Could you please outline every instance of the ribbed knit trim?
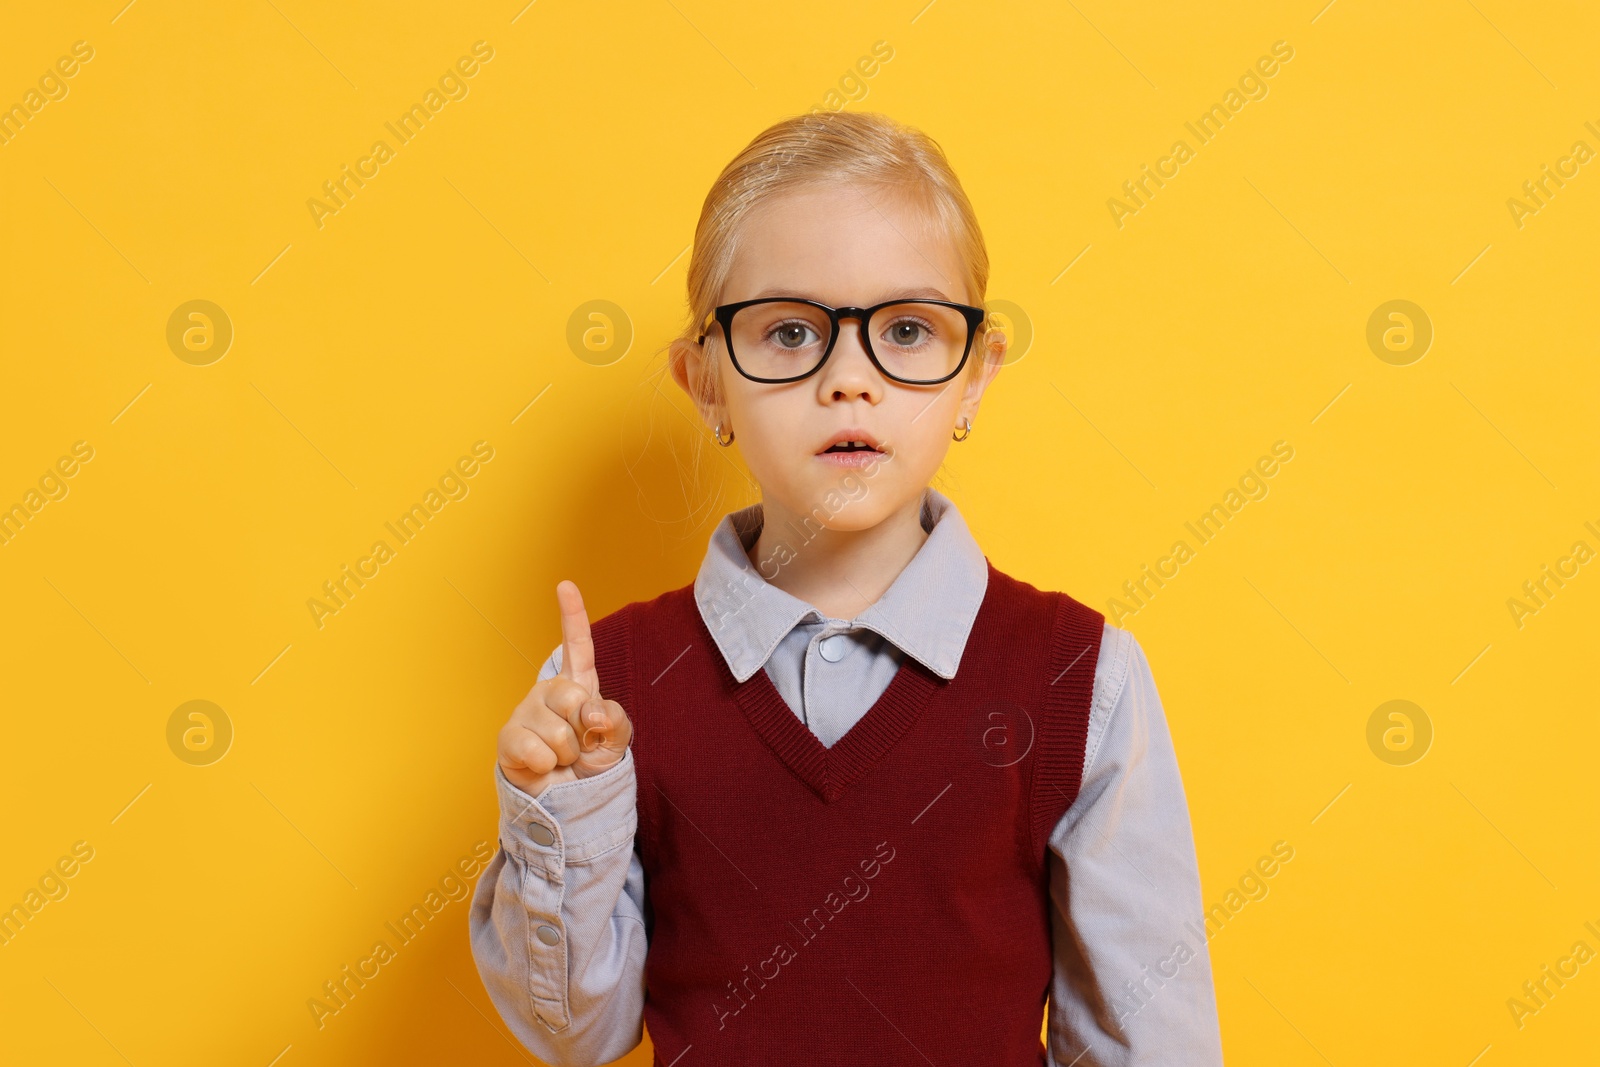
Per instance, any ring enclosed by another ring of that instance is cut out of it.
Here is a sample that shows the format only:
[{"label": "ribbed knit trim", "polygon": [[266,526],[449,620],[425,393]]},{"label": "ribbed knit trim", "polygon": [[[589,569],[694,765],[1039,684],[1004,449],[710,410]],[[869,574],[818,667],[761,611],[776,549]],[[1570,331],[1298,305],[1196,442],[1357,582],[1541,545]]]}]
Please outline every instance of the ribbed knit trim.
[{"label": "ribbed knit trim", "polygon": [[1030,852],[1043,864],[1048,837],[1063,812],[1075,801],[1081,785],[1089,715],[1100,645],[1104,629],[1104,615],[1059,592],[1052,634],[1048,673],[1045,683],[1044,713],[1033,767]]},{"label": "ribbed knit trim", "polygon": [[[631,602],[592,623],[591,630],[596,666],[600,673],[600,696],[604,699],[617,701],[629,717],[633,731],[629,749],[634,748],[642,728],[649,729],[653,724],[643,723],[634,702],[635,678],[640,666],[634,662],[632,632],[635,623],[637,602]],[[647,825],[652,806],[638,805],[639,826],[637,832],[653,836],[654,828]]]},{"label": "ribbed knit trim", "polygon": [[632,676],[634,668],[631,645],[631,632],[634,604],[630,603],[591,624],[591,631],[596,665],[616,663],[627,664],[627,668],[614,677],[609,675],[601,678],[601,698],[618,702],[627,712],[631,709],[634,680]]},{"label": "ribbed knit trim", "polygon": [[739,684],[721,657],[713,656],[722,677],[751,726],[777,759],[826,803],[832,803],[877,765],[924,712],[935,690],[945,684],[917,660],[907,657],[873,706],[831,748],[824,746],[786,703],[763,668]]}]

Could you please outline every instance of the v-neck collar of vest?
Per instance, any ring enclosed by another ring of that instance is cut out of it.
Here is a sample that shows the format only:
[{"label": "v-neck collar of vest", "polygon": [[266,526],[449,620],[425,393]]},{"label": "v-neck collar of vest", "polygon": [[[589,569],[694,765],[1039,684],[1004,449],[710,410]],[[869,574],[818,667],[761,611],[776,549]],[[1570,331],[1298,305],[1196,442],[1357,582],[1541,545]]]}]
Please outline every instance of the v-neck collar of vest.
[{"label": "v-neck collar of vest", "polygon": [[765,670],[759,670],[743,683],[737,682],[721,657],[712,655],[745,718],[778,760],[825,803],[831,803],[878,765],[925,710],[941,681],[919,662],[910,658],[905,659],[878,700],[833,747],[824,746],[786,703]]}]

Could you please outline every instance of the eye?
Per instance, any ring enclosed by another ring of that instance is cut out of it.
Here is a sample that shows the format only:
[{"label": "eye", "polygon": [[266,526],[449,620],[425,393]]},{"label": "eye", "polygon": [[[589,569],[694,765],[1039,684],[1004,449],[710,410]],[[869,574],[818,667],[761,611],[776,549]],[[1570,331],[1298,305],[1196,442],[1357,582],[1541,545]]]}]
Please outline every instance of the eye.
[{"label": "eye", "polygon": [[891,324],[884,333],[885,338],[894,345],[902,347],[913,347],[927,342],[935,332],[931,324],[916,318],[902,317]]},{"label": "eye", "polygon": [[781,348],[796,349],[821,340],[820,336],[806,321],[792,320],[774,325],[768,332],[768,340],[774,340]]}]

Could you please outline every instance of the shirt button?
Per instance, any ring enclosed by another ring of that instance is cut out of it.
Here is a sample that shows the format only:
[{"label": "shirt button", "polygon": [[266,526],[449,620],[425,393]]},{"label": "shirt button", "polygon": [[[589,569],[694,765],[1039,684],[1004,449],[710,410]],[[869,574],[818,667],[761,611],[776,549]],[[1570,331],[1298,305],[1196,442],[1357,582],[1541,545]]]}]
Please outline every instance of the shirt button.
[{"label": "shirt button", "polygon": [[848,650],[849,638],[842,634],[835,634],[820,642],[819,651],[824,660],[831,662],[837,662],[843,659]]},{"label": "shirt button", "polygon": [[536,930],[536,935],[540,941],[547,945],[555,945],[559,943],[560,939],[560,934],[558,930],[548,925],[539,925]]},{"label": "shirt button", "polygon": [[551,846],[555,841],[555,835],[551,829],[539,823],[531,823],[528,827],[529,837],[536,843],[543,846]]}]

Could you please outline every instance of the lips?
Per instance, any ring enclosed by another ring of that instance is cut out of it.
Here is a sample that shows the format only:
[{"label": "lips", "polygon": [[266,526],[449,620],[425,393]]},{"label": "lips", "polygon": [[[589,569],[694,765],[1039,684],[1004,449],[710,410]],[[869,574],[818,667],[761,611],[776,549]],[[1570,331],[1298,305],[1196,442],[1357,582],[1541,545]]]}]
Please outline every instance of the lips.
[{"label": "lips", "polygon": [[867,430],[859,428],[847,428],[837,432],[825,441],[817,454],[860,453],[882,453],[884,449],[882,442]]}]

